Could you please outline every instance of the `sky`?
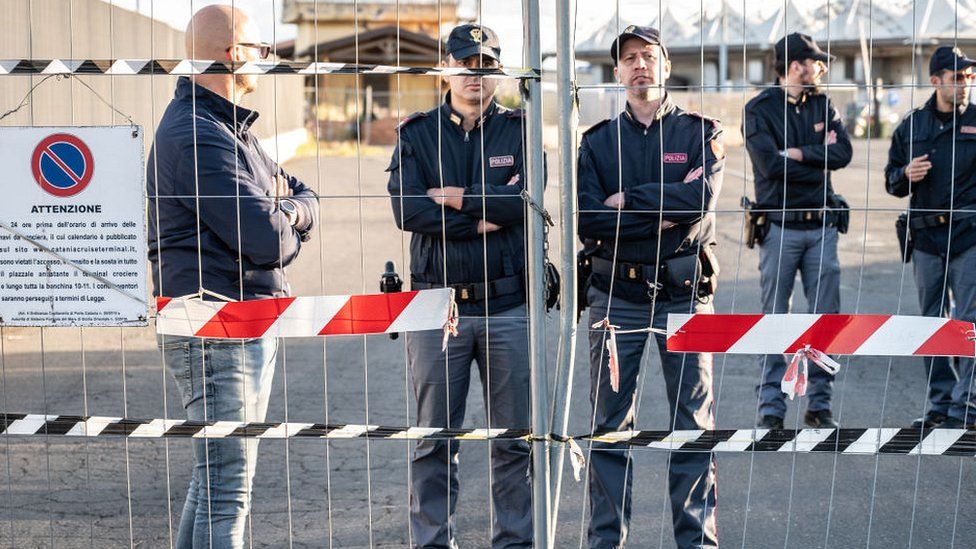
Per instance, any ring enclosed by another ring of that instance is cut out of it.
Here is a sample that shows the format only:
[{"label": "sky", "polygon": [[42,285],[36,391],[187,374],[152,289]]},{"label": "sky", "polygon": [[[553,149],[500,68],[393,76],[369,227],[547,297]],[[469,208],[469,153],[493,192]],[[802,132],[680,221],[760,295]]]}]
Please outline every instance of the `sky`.
[{"label": "sky", "polygon": [[[612,13],[619,9],[623,18],[650,19],[658,12],[661,1],[666,2],[677,16],[694,17],[704,3],[705,10],[715,9],[720,0],[693,0],[686,2],[671,0],[577,0],[577,40],[583,40]],[[481,5],[481,22],[498,32],[502,47],[502,61],[509,66],[521,66],[523,25],[522,20],[522,0],[461,0],[460,16],[476,20]],[[179,29],[184,29],[193,12],[208,4],[230,4],[232,0],[101,0],[123,8],[140,11]],[[295,36],[295,26],[279,23],[282,0],[233,0],[234,4],[249,12],[258,23],[265,41],[272,42],[285,40]],[[551,50],[555,42],[555,23],[556,9],[554,0],[540,0],[542,44],[544,50]],[[766,11],[777,8],[777,0],[742,0],[749,10]],[[798,6],[820,3],[824,0],[794,0]]]}]

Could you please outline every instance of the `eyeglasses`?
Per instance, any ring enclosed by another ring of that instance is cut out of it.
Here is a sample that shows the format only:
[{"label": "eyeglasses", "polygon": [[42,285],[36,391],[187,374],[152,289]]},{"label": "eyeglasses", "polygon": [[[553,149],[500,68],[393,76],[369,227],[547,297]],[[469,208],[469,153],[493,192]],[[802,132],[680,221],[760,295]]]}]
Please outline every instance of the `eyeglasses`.
[{"label": "eyeglasses", "polygon": [[272,51],[272,45],[267,43],[256,43],[240,42],[242,43],[237,43],[224,50],[228,52],[235,47],[240,47],[258,49],[259,51],[259,57],[262,59],[267,59]]}]

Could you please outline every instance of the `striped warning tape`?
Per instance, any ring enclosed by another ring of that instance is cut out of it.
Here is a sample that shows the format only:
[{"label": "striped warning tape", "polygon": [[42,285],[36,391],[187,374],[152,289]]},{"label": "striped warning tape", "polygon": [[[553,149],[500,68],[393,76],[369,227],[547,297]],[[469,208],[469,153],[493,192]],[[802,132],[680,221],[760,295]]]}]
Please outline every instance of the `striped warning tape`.
[{"label": "striped warning tape", "polygon": [[976,347],[973,323],[948,318],[868,314],[669,314],[667,324],[667,350],[674,352],[711,352],[731,354],[760,354],[793,353],[807,346],[826,354],[841,355],[902,356],[976,356]]},{"label": "striped warning tape", "polygon": [[415,427],[389,427],[376,425],[262,422],[202,421],[163,419],[136,419],[115,417],[24,414],[0,414],[0,434],[19,435],[59,435],[77,437],[122,436],[136,438],[161,438],[165,437],[214,438],[242,437],[253,438],[323,438],[338,439],[361,438],[392,439],[512,440],[529,438],[529,430],[503,429],[458,429]]},{"label": "striped warning tape", "polygon": [[[569,437],[549,436],[555,442],[588,441],[672,451],[737,453],[744,452],[888,454],[959,456],[976,456],[976,429],[845,428],[841,429],[787,429],[777,430],[755,429],[721,430],[630,431],[588,434]],[[135,419],[114,417],[23,414],[0,414],[0,434],[28,436],[44,435],[78,437],[121,436],[135,438],[221,438],[236,437],[259,438],[288,438],[448,440],[530,440],[530,431],[522,429],[456,429],[425,427],[396,427],[354,424],[288,423],[268,423],[221,421],[210,422],[164,419]]]},{"label": "striped warning tape", "polygon": [[976,456],[976,430],[950,429],[873,428],[867,429],[844,428],[840,429],[792,429],[773,430],[761,429],[616,432],[584,437],[598,442],[625,443],[632,446],[685,451],[731,452],[764,452],[874,454],[898,454],[962,456]]},{"label": "striped warning tape", "polygon": [[345,74],[396,74],[446,76],[470,75],[502,77],[521,79],[540,79],[541,70],[525,68],[484,68],[414,67],[326,62],[258,61],[248,62],[238,66],[220,61],[172,59],[0,59],[0,75],[178,75],[182,76],[208,74],[286,75]]},{"label": "striped warning tape", "polygon": [[199,298],[157,298],[157,333],[166,335],[214,338],[298,337],[406,332],[443,329],[451,320],[453,308],[453,289],[449,288],[375,294],[295,297],[259,299],[238,302],[206,301]]}]

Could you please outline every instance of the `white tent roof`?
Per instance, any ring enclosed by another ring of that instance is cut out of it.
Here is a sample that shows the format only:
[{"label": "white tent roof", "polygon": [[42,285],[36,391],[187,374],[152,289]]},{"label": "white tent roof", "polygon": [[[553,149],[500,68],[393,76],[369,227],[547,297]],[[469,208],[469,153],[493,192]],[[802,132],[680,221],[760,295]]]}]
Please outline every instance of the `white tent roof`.
[{"label": "white tent roof", "polygon": [[920,0],[903,5],[902,14],[899,20],[900,25],[905,29],[905,36],[910,40],[914,32],[917,41],[927,41],[935,39],[950,40],[957,36],[971,38],[976,30],[976,16],[973,11],[976,6],[969,0]]},{"label": "white tent roof", "polygon": [[[588,37],[577,45],[577,51],[586,52],[593,52],[606,51],[608,56],[610,46],[615,38],[629,25],[653,26],[661,31],[662,39],[669,49],[676,43],[693,40],[696,45],[700,45],[700,40],[697,23],[697,18],[693,23],[685,18],[677,18],[670,8],[665,6],[660,14],[656,9],[645,10],[651,18],[642,20],[633,13],[620,14],[614,13]],[[664,24],[658,24],[659,18]]]},{"label": "white tent roof", "polygon": [[813,12],[814,19],[828,22],[813,35],[818,42],[824,44],[829,40],[833,42],[859,42],[861,38],[879,40],[904,39],[909,31],[901,25],[899,19],[903,11],[891,2],[880,2],[868,0],[832,0],[829,4],[824,3]]},{"label": "white tent roof", "polygon": [[[793,0],[779,1],[762,16],[741,13],[742,0],[724,0],[724,6],[687,17],[676,17],[668,7],[664,7],[663,24],[657,25],[657,11],[652,5],[648,18],[638,17],[632,12],[619,16],[611,9],[605,22],[577,45],[577,52],[582,54],[606,51],[620,30],[631,24],[651,25],[663,30],[665,43],[671,51],[697,49],[718,47],[726,36],[726,43],[733,48],[744,44],[751,48],[768,48],[787,33],[798,32],[811,34],[825,50],[828,36],[831,42],[858,42],[862,36],[876,40],[910,42],[915,28],[915,41],[926,43],[951,41],[956,37],[970,39],[976,38],[976,0]],[[723,34],[722,15],[724,8],[727,30]]]}]

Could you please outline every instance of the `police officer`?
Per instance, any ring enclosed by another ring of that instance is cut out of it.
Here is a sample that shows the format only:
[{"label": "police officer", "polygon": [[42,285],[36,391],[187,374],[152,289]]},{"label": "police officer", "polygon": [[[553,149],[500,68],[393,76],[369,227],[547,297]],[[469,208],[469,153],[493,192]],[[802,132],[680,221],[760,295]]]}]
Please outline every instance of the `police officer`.
[{"label": "police officer", "polygon": [[[752,161],[757,205],[764,230],[756,234],[760,245],[760,276],[763,313],[790,313],[795,276],[800,271],[810,313],[838,313],[840,305],[840,268],[837,250],[838,232],[846,232],[847,206],[831,187],[831,171],[845,167],[852,159],[852,147],[843,123],[827,96],[820,92],[819,83],[832,56],[821,50],[813,39],[804,34],[792,33],[775,44],[775,69],[778,85],[765,89],[746,104],[743,125],[746,148]],[[762,377],[759,392],[759,427],[781,429],[787,406],[780,385],[787,365],[782,354],[761,357]],[[836,427],[831,410],[833,376],[817,367],[810,370],[807,411],[803,421],[813,427]]]},{"label": "police officer", "polygon": [[[898,197],[910,196],[907,226],[914,249],[911,255],[922,315],[935,317],[949,316],[950,292],[955,305],[955,317],[969,322],[976,320],[976,189],[976,172],[972,168],[976,158],[976,109],[969,101],[975,60],[967,58],[958,48],[943,46],[936,50],[930,60],[930,83],[936,89],[925,105],[910,112],[903,120],[893,135],[885,172],[887,192]],[[924,358],[928,377],[930,406],[925,415],[914,422],[913,427],[973,428],[976,418],[973,382],[973,358],[961,358],[956,373],[945,356]]]},{"label": "police officer", "polygon": [[[524,203],[520,196],[525,183],[523,143],[523,111],[504,108],[494,101],[497,79],[474,76],[446,77],[449,90],[441,107],[409,117],[400,124],[398,144],[389,167],[389,189],[397,227],[412,234],[410,246],[411,287],[415,289],[453,287],[460,315],[457,337],[450,339],[443,353],[441,331],[407,333],[406,340],[409,365],[418,405],[417,420],[419,426],[460,428],[463,422],[472,361],[477,363],[491,427],[525,429],[530,426],[527,306],[525,292],[525,260]],[[419,441],[412,460],[411,521],[415,547],[455,547],[454,516],[458,491],[458,441]],[[525,441],[491,442],[492,500],[494,508],[493,547],[532,547],[533,537],[529,447]],[[495,32],[481,25],[462,25],[452,30],[447,41],[445,66],[456,68],[499,68],[500,46]]]},{"label": "police officer", "polygon": [[[587,298],[591,325],[604,319],[621,329],[665,328],[668,313],[711,312],[710,297],[716,268],[711,251],[715,244],[713,208],[720,188],[724,154],[718,122],[678,108],[663,87],[672,70],[667,50],[655,28],[631,26],[616,38],[610,49],[618,82],[626,88],[627,107],[618,117],[598,123],[585,132],[579,150],[578,179],[579,233],[592,266]],[[637,380],[648,331],[616,335],[620,386],[615,390],[608,371],[607,330],[590,331],[590,397],[597,431],[621,431],[635,428]],[[715,515],[716,495],[715,462],[709,453],[673,453],[670,458],[669,487],[675,538],[679,547],[717,546]],[[629,451],[618,446],[597,444],[590,458],[589,494],[590,502],[589,547],[596,548],[622,547],[626,542],[631,512],[632,469]],[[710,354],[675,354],[666,352],[665,337],[656,335],[669,402],[671,429],[713,429],[712,363]]]}]

